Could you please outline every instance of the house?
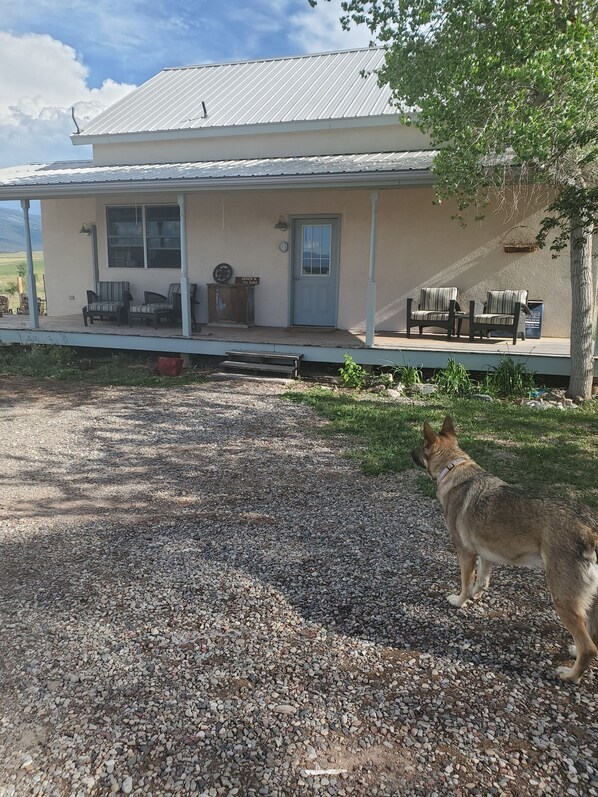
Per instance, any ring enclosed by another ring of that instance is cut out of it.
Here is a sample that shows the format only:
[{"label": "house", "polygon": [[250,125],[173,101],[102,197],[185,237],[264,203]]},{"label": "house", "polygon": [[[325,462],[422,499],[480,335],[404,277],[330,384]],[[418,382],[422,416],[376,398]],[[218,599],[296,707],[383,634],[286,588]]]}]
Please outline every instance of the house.
[{"label": "house", "polygon": [[[542,209],[509,219],[489,208],[486,219],[461,228],[452,218],[454,208],[434,204],[431,143],[414,127],[401,124],[389,101],[389,88],[378,86],[375,71],[383,62],[383,50],[374,48],[321,54],[165,69],[72,135],[73,145],[92,144],[93,160],[30,165],[0,170],[0,200],[20,198],[26,212],[28,199],[41,199],[48,316],[46,337],[36,318],[31,320],[26,334],[0,325],[0,339],[159,349],[162,333],[149,340],[136,327],[113,329],[108,343],[98,323],[84,331],[81,314],[87,291],[98,281],[129,281],[134,303],[142,300],[144,290],[166,293],[169,283],[180,281],[184,298],[190,282],[198,285],[200,331],[195,330],[186,310],[171,349],[208,353],[222,352],[244,336],[221,332],[209,311],[216,289],[215,267],[230,264],[234,277],[260,278],[252,293],[256,329],[269,329],[269,337],[259,345],[299,347],[301,338],[290,339],[289,332],[341,330],[360,352],[362,361],[381,362],[373,353],[383,337],[398,338],[405,329],[406,301],[424,287],[457,285],[462,306],[471,298],[484,299],[489,289],[527,288],[530,298],[543,301],[543,338],[561,339],[559,369],[565,368],[571,311],[567,253],[554,260],[548,251],[511,252],[508,242],[534,240]],[[343,342],[336,353],[310,351],[313,358],[339,360]],[[476,354],[464,338],[443,352],[463,346],[463,356]],[[387,347],[405,362],[405,340]],[[422,362],[428,336],[423,337],[413,358]],[[78,318],[76,334],[65,322]],[[219,334],[227,338],[219,350],[215,343]]]}]

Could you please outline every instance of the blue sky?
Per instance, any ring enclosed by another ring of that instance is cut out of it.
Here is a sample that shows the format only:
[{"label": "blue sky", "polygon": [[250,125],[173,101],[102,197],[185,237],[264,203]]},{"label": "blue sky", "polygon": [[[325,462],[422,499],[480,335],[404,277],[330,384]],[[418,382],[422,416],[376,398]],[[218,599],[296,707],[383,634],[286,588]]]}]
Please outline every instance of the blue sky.
[{"label": "blue sky", "polygon": [[158,0],[151,2],[112,0],[73,0],[65,4],[55,0],[0,0],[0,168],[21,163],[90,158],[89,148],[73,147],[68,136],[74,131],[70,108],[75,105],[77,117],[82,121],[93,116],[166,66],[267,57],[366,46],[370,38],[367,29],[342,30],[340,1],[322,2],[313,10],[307,0]]}]

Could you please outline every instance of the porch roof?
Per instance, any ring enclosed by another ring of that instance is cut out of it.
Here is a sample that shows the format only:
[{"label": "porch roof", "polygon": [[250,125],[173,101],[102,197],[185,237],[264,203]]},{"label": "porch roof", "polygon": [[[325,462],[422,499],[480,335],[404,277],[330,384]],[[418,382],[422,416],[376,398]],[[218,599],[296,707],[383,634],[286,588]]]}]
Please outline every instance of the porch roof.
[{"label": "porch roof", "polygon": [[93,161],[70,161],[45,164],[30,164],[0,169],[0,199],[37,198],[123,193],[149,189],[160,192],[176,192],[254,188],[292,188],[377,187],[432,183],[431,166],[436,151],[405,151],[398,152],[202,161],[175,163],[112,166],[94,165]]}]

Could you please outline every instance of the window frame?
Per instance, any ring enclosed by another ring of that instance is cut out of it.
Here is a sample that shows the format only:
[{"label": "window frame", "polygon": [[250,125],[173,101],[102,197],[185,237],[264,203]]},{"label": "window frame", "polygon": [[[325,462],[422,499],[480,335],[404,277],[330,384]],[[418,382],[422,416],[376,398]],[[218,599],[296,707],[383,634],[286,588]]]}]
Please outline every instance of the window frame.
[{"label": "window frame", "polygon": [[[107,260],[107,267],[116,269],[157,270],[163,269],[169,271],[181,269],[182,258],[181,237],[181,228],[180,206],[174,203],[145,203],[141,204],[130,204],[106,205],[105,209]],[[143,266],[114,265],[111,262],[111,245],[110,241],[111,237],[117,237],[110,235],[110,212],[114,210],[140,209],[141,213],[141,230],[142,240],[140,246],[143,252]],[[179,233],[179,245],[178,250],[175,248],[171,250],[179,253],[179,260],[178,265],[163,265],[155,266],[149,265],[148,246],[148,237],[147,212],[148,208],[154,209],[159,208],[175,209],[178,211]]]}]

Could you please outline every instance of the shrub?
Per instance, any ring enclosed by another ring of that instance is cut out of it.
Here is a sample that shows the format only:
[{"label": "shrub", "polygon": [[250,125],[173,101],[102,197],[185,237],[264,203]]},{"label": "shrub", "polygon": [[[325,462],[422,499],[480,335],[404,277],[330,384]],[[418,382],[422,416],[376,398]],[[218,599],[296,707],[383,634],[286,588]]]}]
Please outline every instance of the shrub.
[{"label": "shrub", "polygon": [[401,383],[404,388],[409,388],[416,384],[420,384],[423,380],[421,369],[414,366],[402,365],[404,366],[397,366],[394,370],[394,377],[396,381]]},{"label": "shrub", "polygon": [[344,355],[344,364],[340,367],[339,371],[344,387],[361,390],[365,386],[367,379],[367,372],[362,366],[355,362],[349,353]]},{"label": "shrub", "polygon": [[523,363],[515,363],[511,357],[503,357],[498,365],[489,369],[482,384],[482,388],[488,393],[500,397],[527,397],[536,386],[536,374]]},{"label": "shrub", "polygon": [[434,381],[440,392],[448,396],[466,396],[472,393],[476,386],[465,366],[461,363],[456,362],[453,358],[449,358],[446,367],[437,372],[434,377]]}]

